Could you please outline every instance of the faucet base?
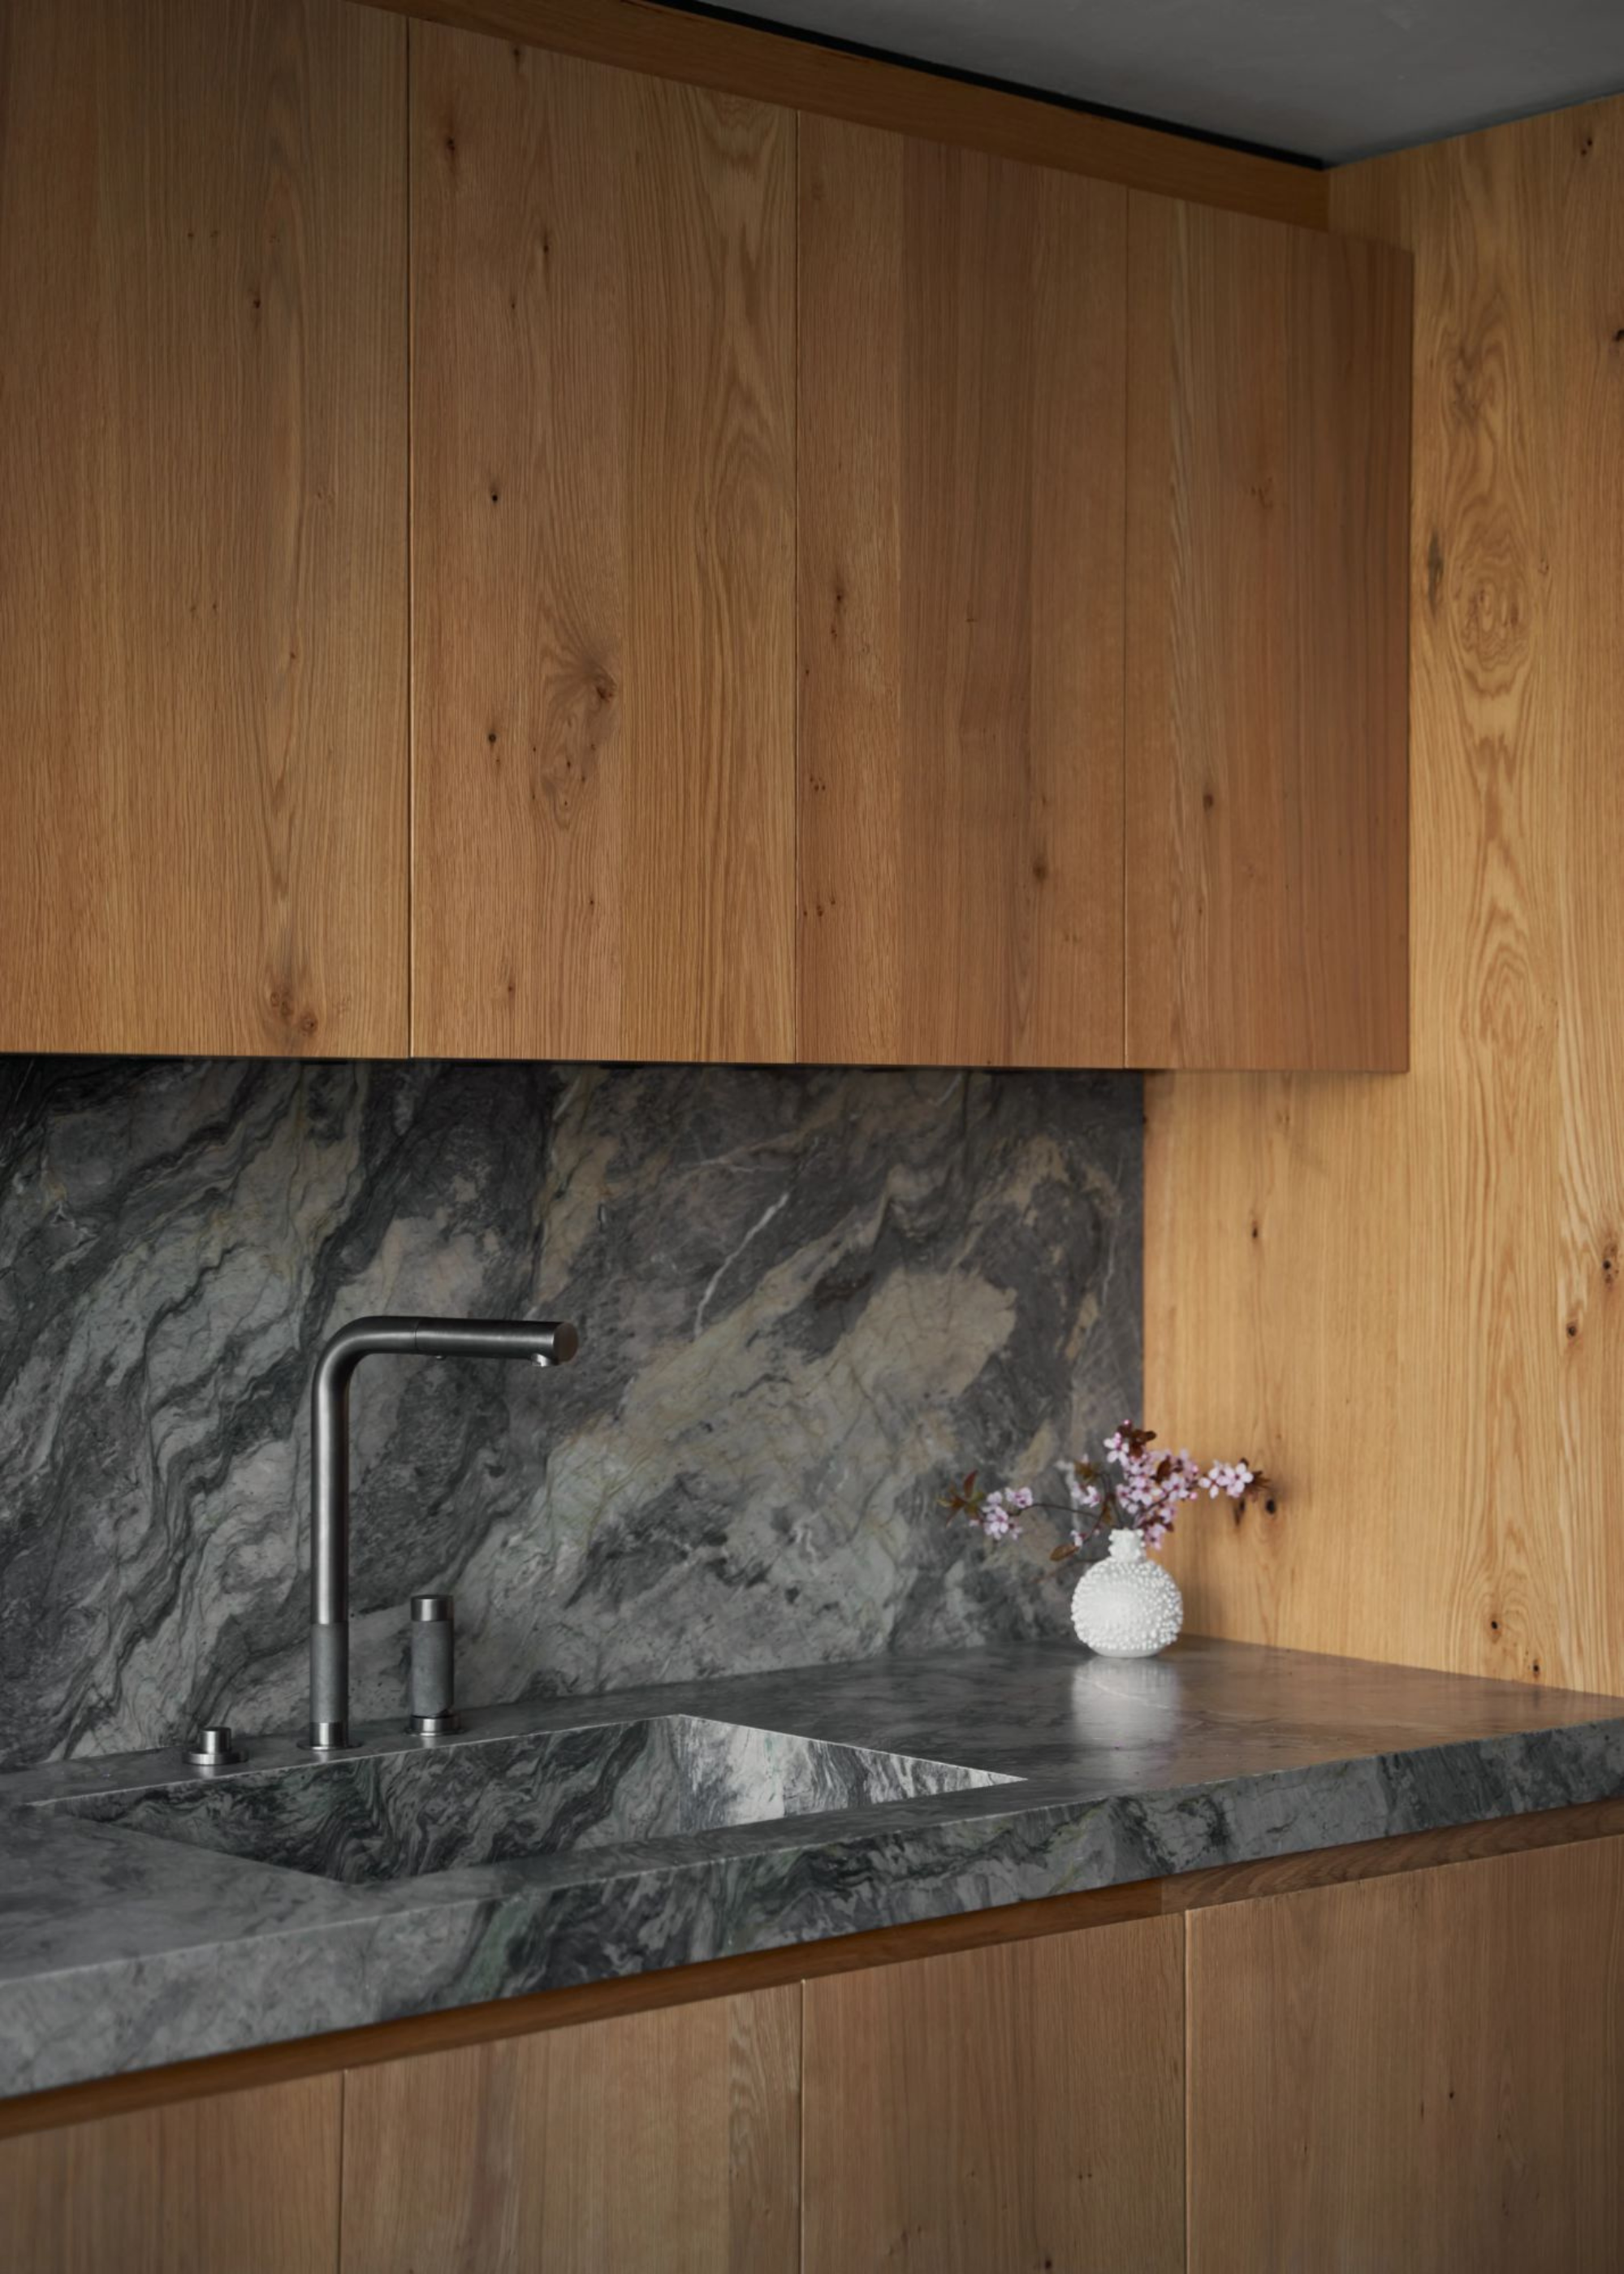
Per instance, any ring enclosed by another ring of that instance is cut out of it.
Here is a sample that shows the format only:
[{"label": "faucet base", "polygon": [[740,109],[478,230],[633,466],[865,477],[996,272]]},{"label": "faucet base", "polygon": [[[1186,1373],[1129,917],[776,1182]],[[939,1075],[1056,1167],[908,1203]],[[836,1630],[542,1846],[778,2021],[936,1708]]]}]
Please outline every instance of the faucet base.
[{"label": "faucet base", "polygon": [[356,1743],[350,1737],[347,1722],[339,1721],[316,1721],[309,1724],[304,1749],[319,1755],[323,1755],[356,1749]]}]

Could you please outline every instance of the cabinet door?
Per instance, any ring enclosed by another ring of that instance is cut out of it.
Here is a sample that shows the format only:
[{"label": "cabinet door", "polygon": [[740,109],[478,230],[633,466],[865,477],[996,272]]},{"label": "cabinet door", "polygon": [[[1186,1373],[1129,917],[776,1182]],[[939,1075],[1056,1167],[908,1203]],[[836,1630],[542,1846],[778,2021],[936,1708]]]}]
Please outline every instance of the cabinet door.
[{"label": "cabinet door", "polygon": [[398,1052],[406,1046],[405,29],[389,15],[308,0],[84,0],[73,8],[0,0],[0,300],[5,335],[0,400],[0,1050],[353,1055]]},{"label": "cabinet door", "polygon": [[90,2121],[0,2142],[0,2261],[11,2274],[332,2274],[338,2245],[342,2079],[330,2075]]},{"label": "cabinet door", "polygon": [[1130,220],[1127,795],[1127,1060],[1149,1066],[1401,1071],[1407,1063],[1407,677],[1410,260],[1398,251],[1134,193]]},{"label": "cabinet door", "polygon": [[791,1985],[354,2070],[345,2078],[343,2274],[793,2274],[798,2263],[800,1990]]},{"label": "cabinet door", "polygon": [[793,115],[768,106],[424,24],[413,25],[414,1049],[422,1055],[784,1060],[791,1056],[793,932]]},{"label": "cabinet door", "polygon": [[1068,2274],[1181,2274],[1184,2267],[1183,1923],[1169,1917],[928,1959],[808,1983],[804,1986],[804,2274],[857,2274],[906,2263],[945,2274],[1052,2268]]},{"label": "cabinet door", "polygon": [[802,1059],[998,1065],[1122,1064],[1122,652],[1126,192],[1118,188],[822,117],[801,118],[799,415],[801,948],[798,1046]]},{"label": "cabinet door", "polygon": [[1402,2266],[1410,2274],[1560,2267],[1567,2274],[1615,2274],[1624,2255],[1624,1841],[1608,1840],[1236,1904],[1190,1914],[1191,2267],[1199,2274],[1252,2274],[1262,2267],[1341,2274]]}]

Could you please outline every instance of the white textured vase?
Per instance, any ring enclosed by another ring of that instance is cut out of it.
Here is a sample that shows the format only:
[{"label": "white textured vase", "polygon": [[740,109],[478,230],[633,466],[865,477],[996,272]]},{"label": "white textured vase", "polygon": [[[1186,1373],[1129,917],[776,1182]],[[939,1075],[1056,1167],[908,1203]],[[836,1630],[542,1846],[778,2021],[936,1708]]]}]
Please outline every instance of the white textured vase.
[{"label": "white textured vase", "polygon": [[1184,1612],[1179,1589],[1169,1573],[1147,1557],[1142,1539],[1137,1529],[1119,1528],[1110,1532],[1108,1558],[1090,1568],[1076,1588],[1072,1600],[1072,1623],[1079,1639],[1100,1655],[1129,1658],[1151,1656],[1177,1638]]}]

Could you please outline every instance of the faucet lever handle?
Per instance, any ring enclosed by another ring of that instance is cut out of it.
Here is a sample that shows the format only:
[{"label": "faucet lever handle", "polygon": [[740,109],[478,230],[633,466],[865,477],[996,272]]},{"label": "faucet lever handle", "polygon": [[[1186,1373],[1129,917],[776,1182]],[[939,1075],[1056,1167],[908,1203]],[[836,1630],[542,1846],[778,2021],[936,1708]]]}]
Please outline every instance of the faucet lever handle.
[{"label": "faucet lever handle", "polygon": [[410,1606],[409,1697],[410,1729],[420,1737],[430,1738],[454,1732],[460,1725],[455,1707],[455,1644],[454,1599],[448,1594],[414,1594]]}]

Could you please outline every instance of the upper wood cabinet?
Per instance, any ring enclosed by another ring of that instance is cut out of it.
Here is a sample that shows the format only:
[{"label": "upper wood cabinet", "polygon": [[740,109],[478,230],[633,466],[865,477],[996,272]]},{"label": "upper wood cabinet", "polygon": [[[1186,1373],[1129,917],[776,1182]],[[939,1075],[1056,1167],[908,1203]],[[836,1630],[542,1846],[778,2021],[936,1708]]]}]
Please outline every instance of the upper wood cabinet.
[{"label": "upper wood cabinet", "polygon": [[1408,1059],[1407,652],[1410,261],[1389,248],[1136,194],[1130,199],[1127,625],[1126,1055],[1146,1066],[1402,1070]]},{"label": "upper wood cabinet", "polygon": [[0,1050],[1379,1069],[1406,1062],[1406,576],[1409,261],[1402,253],[328,0],[0,0]]},{"label": "upper wood cabinet", "polygon": [[412,27],[414,1047],[419,1054],[770,1060],[793,1057],[794,757],[794,117],[758,103],[423,24]]},{"label": "upper wood cabinet", "polygon": [[1122,1063],[1122,706],[1126,192],[1067,175],[817,117],[801,118],[799,425],[801,946],[797,1042],[801,1058],[1015,1065]]},{"label": "upper wood cabinet", "polygon": [[0,1050],[370,1054],[407,1050],[405,147],[406,27],[397,18],[320,0],[82,0],[73,8],[0,0]]}]

